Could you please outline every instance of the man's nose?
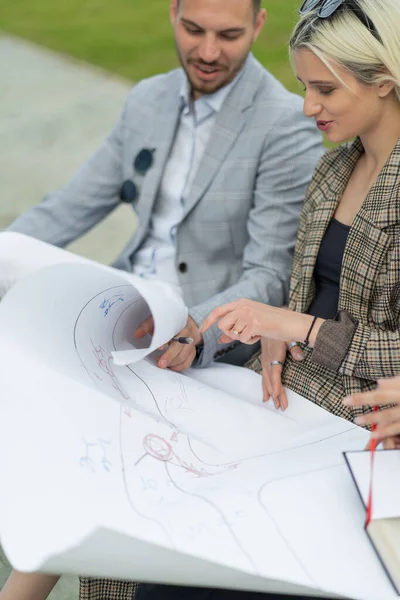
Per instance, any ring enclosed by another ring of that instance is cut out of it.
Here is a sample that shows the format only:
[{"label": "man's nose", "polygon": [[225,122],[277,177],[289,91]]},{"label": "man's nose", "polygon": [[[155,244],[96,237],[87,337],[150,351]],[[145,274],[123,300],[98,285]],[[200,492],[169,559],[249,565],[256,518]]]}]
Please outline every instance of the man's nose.
[{"label": "man's nose", "polygon": [[200,45],[199,50],[199,55],[200,59],[207,63],[211,63],[217,61],[220,55],[220,48],[216,36],[211,34],[207,35],[207,33],[203,38]]}]

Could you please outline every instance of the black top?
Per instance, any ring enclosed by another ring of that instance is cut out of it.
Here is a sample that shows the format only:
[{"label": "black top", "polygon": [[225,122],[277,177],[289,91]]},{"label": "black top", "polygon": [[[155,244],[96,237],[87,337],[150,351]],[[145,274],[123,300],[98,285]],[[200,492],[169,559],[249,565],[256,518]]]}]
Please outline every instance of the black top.
[{"label": "black top", "polygon": [[340,277],[344,252],[350,227],[341,223],[333,217],[323,237],[319,250],[314,271],[314,277],[316,285],[316,295],[307,313],[324,319],[334,319],[337,313],[338,308]]}]

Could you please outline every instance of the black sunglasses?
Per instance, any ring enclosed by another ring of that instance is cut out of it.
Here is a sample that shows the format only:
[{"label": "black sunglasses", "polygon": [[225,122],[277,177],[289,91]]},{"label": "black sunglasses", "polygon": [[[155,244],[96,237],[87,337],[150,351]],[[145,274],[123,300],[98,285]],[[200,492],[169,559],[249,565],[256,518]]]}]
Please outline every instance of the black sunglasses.
[{"label": "black sunglasses", "polygon": [[313,10],[319,5],[320,6],[317,14],[319,18],[326,19],[333,15],[340,7],[344,6],[345,2],[348,7],[380,43],[383,43],[372,21],[361,9],[355,0],[304,0],[299,10],[299,15],[304,15]]},{"label": "black sunglasses", "polygon": [[[146,175],[147,171],[153,166],[153,155],[156,149],[142,149],[135,158],[133,164],[133,169],[135,174],[142,176]],[[139,196],[139,187],[133,180],[129,179],[122,184],[119,196],[122,202],[131,203],[131,204],[137,200]]]}]

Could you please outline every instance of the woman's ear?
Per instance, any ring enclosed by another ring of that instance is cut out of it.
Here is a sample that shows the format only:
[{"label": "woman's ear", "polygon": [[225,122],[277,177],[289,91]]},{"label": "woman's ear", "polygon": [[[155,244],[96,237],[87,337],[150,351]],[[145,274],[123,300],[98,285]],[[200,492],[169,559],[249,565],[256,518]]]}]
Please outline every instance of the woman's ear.
[{"label": "woman's ear", "polygon": [[393,91],[395,87],[395,83],[391,81],[387,81],[381,82],[378,86],[378,95],[380,98],[384,98],[388,96]]}]

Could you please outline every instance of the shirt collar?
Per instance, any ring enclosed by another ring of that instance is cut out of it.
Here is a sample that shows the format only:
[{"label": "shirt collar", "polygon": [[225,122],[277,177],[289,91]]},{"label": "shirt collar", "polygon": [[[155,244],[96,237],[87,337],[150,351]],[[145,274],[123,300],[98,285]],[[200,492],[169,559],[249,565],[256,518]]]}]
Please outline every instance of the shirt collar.
[{"label": "shirt collar", "polygon": [[[240,78],[243,72],[243,67],[241,70],[232,81],[212,94],[206,94],[200,97],[198,101],[205,104],[215,112],[219,112],[221,109],[228,95]],[[183,112],[188,114],[190,107],[190,87],[189,82],[185,76],[181,89],[180,95]]]}]

